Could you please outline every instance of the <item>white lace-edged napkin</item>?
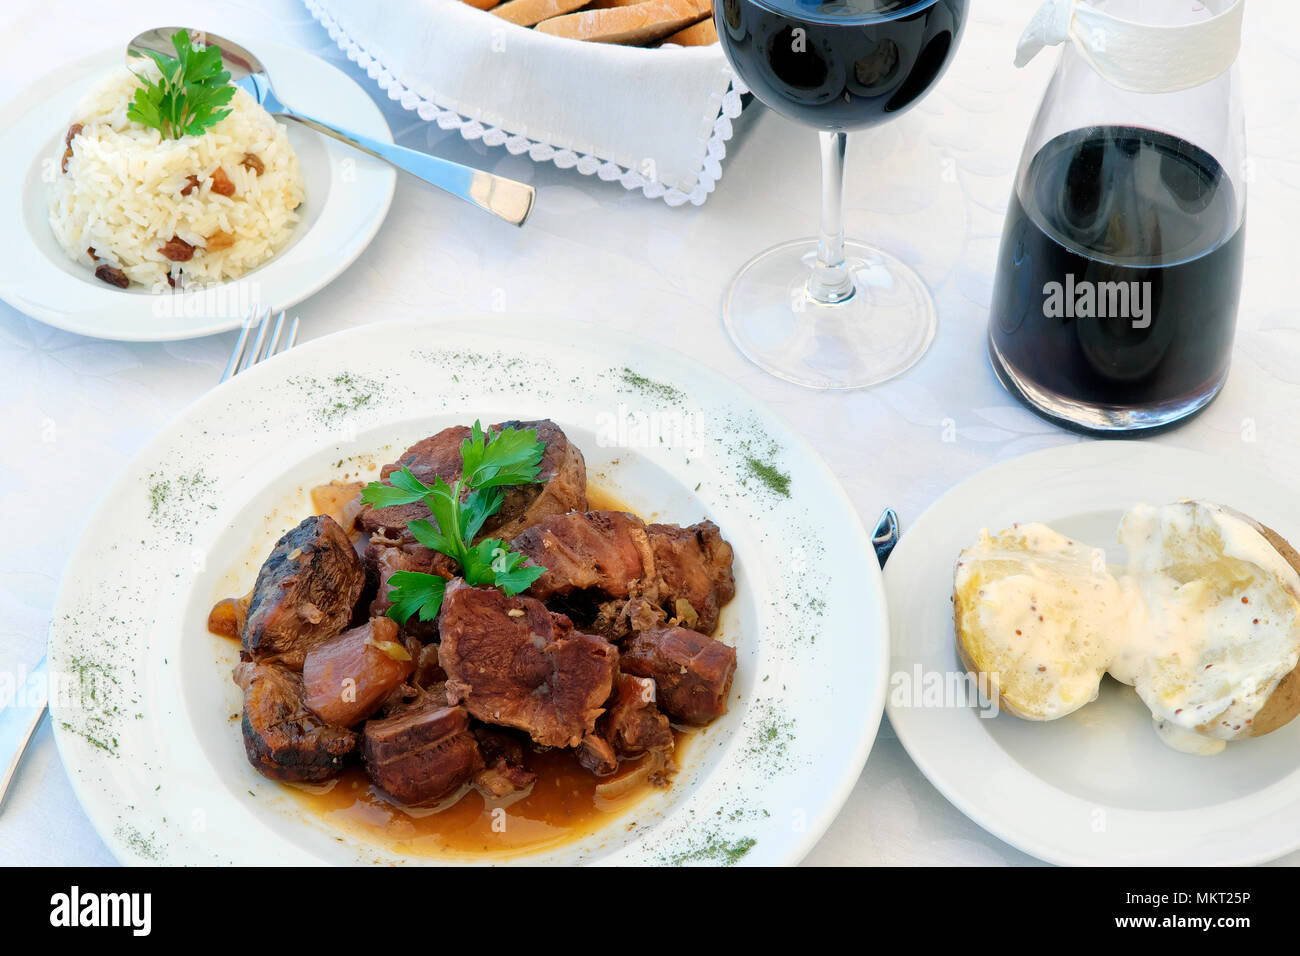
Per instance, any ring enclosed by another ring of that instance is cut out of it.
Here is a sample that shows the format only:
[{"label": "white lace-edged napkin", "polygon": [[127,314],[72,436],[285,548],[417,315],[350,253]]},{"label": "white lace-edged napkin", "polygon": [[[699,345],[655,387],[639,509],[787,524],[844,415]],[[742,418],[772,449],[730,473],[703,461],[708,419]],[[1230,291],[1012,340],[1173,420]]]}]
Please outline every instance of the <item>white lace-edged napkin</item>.
[{"label": "white lace-edged napkin", "polygon": [[561,39],[520,27],[455,0],[303,0],[307,8],[345,52],[394,99],[424,119],[490,145],[624,185],[674,205],[704,203],[719,177],[733,118],[739,115],[742,100],[719,46],[647,49]]}]

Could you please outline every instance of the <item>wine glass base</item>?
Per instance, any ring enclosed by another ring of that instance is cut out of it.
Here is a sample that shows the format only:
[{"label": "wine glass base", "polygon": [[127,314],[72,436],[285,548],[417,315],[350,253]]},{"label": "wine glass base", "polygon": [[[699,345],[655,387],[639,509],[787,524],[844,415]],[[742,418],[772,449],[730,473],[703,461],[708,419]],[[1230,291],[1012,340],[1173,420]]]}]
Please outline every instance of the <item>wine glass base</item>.
[{"label": "wine glass base", "polygon": [[856,241],[845,241],[844,250],[854,288],[845,300],[826,305],[809,296],[807,283],[816,261],[818,243],[815,237],[784,242],[761,253],[744,266],[728,288],[723,307],[724,325],[738,348],[752,363],[783,380],[814,389],[858,389],[888,381],[913,367],[931,346],[937,330],[937,313],[932,295],[920,276],[903,262],[885,252]]}]

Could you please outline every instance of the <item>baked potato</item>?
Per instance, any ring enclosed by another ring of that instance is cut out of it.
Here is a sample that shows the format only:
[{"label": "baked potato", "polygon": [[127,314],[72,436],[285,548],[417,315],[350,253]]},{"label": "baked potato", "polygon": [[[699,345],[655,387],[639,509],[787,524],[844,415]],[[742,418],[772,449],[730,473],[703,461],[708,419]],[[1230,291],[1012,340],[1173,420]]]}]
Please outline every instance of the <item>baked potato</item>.
[{"label": "baked potato", "polygon": [[1097,698],[1101,679],[1114,653],[1111,638],[1114,630],[1129,618],[1131,598],[1106,566],[1104,552],[1082,545],[1041,524],[1016,525],[993,537],[985,530],[977,544],[960,555],[955,569],[954,610],[958,652],[967,670],[987,676],[991,696],[996,690],[1000,708],[1025,719],[1050,720],[1065,716]]},{"label": "baked potato", "polygon": [[993,537],[984,531],[979,542],[959,555],[954,576],[954,616],[958,653],[968,670],[986,675],[1003,709],[1024,719],[1047,720],[1063,717],[1096,698],[1104,674],[1135,687],[1165,741],[1180,750],[1208,754],[1222,749],[1222,742],[1264,735],[1290,722],[1300,710],[1300,554],[1277,533],[1239,512],[1209,502],[1189,500],[1162,506],[1137,505],[1124,515],[1118,532],[1128,563],[1122,571],[1107,568],[1103,552],[1070,540],[1042,524],[1018,525]]}]

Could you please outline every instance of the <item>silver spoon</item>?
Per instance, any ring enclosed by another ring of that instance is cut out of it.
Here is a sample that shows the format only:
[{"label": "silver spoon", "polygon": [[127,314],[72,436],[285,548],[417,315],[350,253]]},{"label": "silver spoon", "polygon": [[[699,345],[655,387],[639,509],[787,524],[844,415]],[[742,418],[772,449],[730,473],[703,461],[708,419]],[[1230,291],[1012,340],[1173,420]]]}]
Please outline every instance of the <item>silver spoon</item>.
[{"label": "silver spoon", "polygon": [[[189,29],[192,42],[219,47],[222,52],[224,68],[230,73],[233,81],[251,95],[267,111],[280,118],[292,120],[383,160],[514,225],[522,225],[532,209],[535,193],[531,186],[408,148],[387,143],[337,127],[323,120],[310,117],[289,108],[275,94],[266,68],[254,55],[237,44],[215,34]],[[127,66],[151,51],[171,57],[176,55],[170,39],[180,27],[150,29],[138,35],[127,46]]]}]

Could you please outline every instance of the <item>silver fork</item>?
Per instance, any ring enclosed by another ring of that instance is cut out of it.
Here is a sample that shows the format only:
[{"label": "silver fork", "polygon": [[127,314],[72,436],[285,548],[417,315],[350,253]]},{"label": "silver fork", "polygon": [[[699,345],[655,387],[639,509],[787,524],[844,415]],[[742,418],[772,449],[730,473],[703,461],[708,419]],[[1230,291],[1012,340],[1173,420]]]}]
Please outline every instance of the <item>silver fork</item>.
[{"label": "silver fork", "polygon": [[[223,382],[274,355],[285,352],[295,345],[299,327],[299,319],[295,317],[288,321],[284,310],[271,322],[272,310],[253,310],[243,324],[233,352],[220,381]],[[0,810],[3,810],[5,797],[30,742],[48,711],[48,700],[43,695],[37,698],[12,702],[0,709],[0,759],[8,758],[0,772]],[[39,689],[48,688],[45,657],[31,671],[28,686]],[[256,336],[249,349],[249,340],[255,328]]]},{"label": "silver fork", "polygon": [[[296,316],[291,319],[286,332],[286,313],[281,311],[268,335],[272,310],[268,309],[263,312],[255,309],[244,322],[227,366],[219,382],[225,381],[272,356],[287,351],[295,345],[299,327],[299,320]],[[250,334],[255,327],[257,332],[252,348],[248,348]]]},{"label": "silver fork", "polygon": [[[47,713],[47,701],[48,681],[46,675],[46,660],[44,656],[30,673],[26,686],[33,689],[36,698],[20,701],[16,699],[0,710],[0,752],[9,756],[0,779],[0,809],[2,809],[6,793],[31,739]],[[15,696],[21,690],[15,682]]]}]

